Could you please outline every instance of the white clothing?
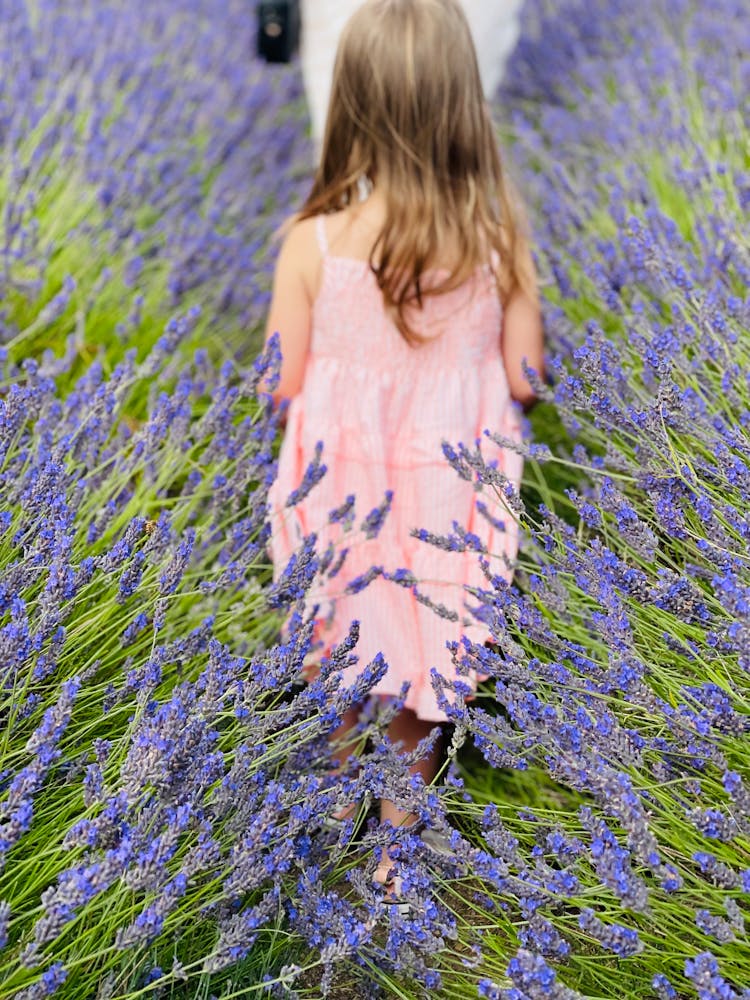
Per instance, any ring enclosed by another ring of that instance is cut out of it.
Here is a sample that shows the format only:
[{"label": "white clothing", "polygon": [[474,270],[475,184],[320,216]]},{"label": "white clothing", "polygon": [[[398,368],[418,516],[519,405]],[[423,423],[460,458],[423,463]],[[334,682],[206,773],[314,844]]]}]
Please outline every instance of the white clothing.
[{"label": "white clothing", "polygon": [[[313,137],[319,147],[324,130],[338,39],[344,26],[351,15],[360,5],[363,0],[302,0],[302,68],[311,116]],[[489,98],[494,94],[502,79],[507,61],[517,42],[520,32],[520,16],[523,0],[461,0],[473,34],[485,93]]]}]

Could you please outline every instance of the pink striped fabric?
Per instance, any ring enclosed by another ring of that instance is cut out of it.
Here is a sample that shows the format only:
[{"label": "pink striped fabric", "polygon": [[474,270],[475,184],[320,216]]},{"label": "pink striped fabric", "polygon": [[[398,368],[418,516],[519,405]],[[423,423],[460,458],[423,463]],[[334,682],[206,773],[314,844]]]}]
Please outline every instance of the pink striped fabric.
[{"label": "pink striped fabric", "polygon": [[[323,284],[314,307],[311,345],[302,392],[292,400],[271,501],[273,522],[272,557],[278,575],[307,533],[317,531],[321,553],[329,543],[350,549],[340,574],[317,582],[308,603],[320,605],[320,637],[327,648],[343,639],[353,619],[360,621],[359,665],[347,670],[344,680],[350,684],[379,651],[390,665],[375,691],[386,696],[399,694],[403,681],[411,683],[406,705],[424,720],[445,720],[430,680],[432,667],[448,678],[456,675],[446,644],[458,640],[462,632],[479,642],[487,636],[484,627],[447,621],[419,603],[409,590],[379,577],[359,594],[345,594],[346,584],[375,565],[389,572],[407,568],[418,578],[420,591],[467,619],[465,586],[487,586],[476,554],[444,551],[411,536],[411,529],[424,528],[436,534],[450,533],[454,521],[476,533],[488,548],[493,571],[508,580],[517,550],[517,524],[500,500],[459,477],[442,456],[441,441],[473,445],[485,427],[513,440],[520,439],[520,419],[511,401],[500,352],[501,309],[490,267],[480,270],[467,284],[445,295],[426,298],[418,329],[431,340],[421,347],[409,347],[387,315],[375,279],[366,261],[328,255],[322,216],[317,224],[323,259]],[[323,441],[328,473],[301,504],[285,508],[286,497],[299,485],[319,439]],[[393,507],[378,538],[368,540],[356,529],[364,516],[382,502],[385,490],[393,490]],[[522,472],[522,458],[513,451],[500,449],[484,438],[481,451],[517,486]],[[357,517],[352,531],[328,523],[328,514],[350,494],[355,494]],[[477,498],[484,501],[505,529],[490,524],[475,508]]]}]

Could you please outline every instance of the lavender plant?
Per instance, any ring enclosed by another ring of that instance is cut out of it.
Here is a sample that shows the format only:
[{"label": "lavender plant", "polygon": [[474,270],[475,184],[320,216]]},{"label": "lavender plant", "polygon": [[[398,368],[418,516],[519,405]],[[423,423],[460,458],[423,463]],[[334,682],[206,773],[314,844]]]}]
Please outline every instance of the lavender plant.
[{"label": "lavender plant", "polygon": [[[483,996],[592,996],[736,998],[749,996],[750,972],[745,925],[749,879],[747,730],[750,719],[748,669],[748,537],[750,261],[743,225],[750,197],[747,169],[748,24],[739,4],[718,0],[702,5],[667,2],[613,12],[612,4],[544,6],[541,38],[528,37],[510,74],[516,144],[537,223],[549,332],[558,355],[555,391],[548,395],[571,440],[570,452],[528,448],[531,478],[544,503],[523,512],[527,536],[515,587],[491,580],[475,601],[497,644],[491,652],[468,644],[456,654],[467,668],[478,662],[494,678],[484,705],[470,706],[459,716],[490,769],[470,766],[463,777],[470,801],[454,807],[481,841],[489,907],[499,915],[495,960],[485,942]],[[454,464],[500,497],[507,488],[474,449],[462,449]],[[556,468],[570,478],[566,493],[555,491]],[[508,933],[514,934],[520,951],[507,962]],[[511,781],[502,778],[504,768],[523,773]]]},{"label": "lavender plant", "polygon": [[224,354],[256,347],[268,296],[273,260],[267,249],[271,233],[299,199],[310,163],[298,76],[287,69],[271,69],[254,59],[255,19],[245,0],[162,0],[152,3],[3,0],[0,22],[0,188],[2,265],[0,269],[0,340],[15,361],[45,353],[78,360],[77,374],[95,356],[110,370],[130,346],[145,354],[174,310],[200,303],[204,308],[192,341]]},{"label": "lavender plant", "polygon": [[[432,957],[454,935],[455,923],[445,906],[395,921],[368,871],[397,839],[393,829],[320,829],[324,817],[354,798],[362,807],[383,794],[435,824],[444,824],[439,798],[408,779],[407,764],[380,735],[394,708],[366,713],[357,736],[358,766],[331,775],[327,736],[386,666],[378,659],[351,692],[341,688],[337,670],[354,655],[352,643],[333,652],[314,685],[300,686],[302,662],[314,651],[311,623],[292,611],[331,560],[308,539],[281,579],[272,584],[266,558],[265,493],[273,475],[274,420],[254,393],[267,361],[248,372],[215,368],[204,349],[186,362],[195,343],[226,350],[250,338],[265,308],[271,231],[294,202],[309,155],[294,72],[262,70],[251,58],[254,24],[245,4],[160,2],[143,11],[124,4],[14,3],[0,17],[0,132],[6,154],[0,188],[4,230],[2,282],[2,509],[0,630],[4,652],[3,749],[0,755],[0,997],[181,995],[210,990],[329,990],[346,969],[390,989],[396,982],[436,986]],[[428,846],[416,837],[408,844],[414,899],[429,900]],[[292,612],[288,630],[279,642],[279,625]],[[184,318],[162,323],[179,304]]]},{"label": "lavender plant", "polygon": [[[0,997],[322,995],[557,997],[742,998],[750,982],[745,924],[750,865],[746,751],[748,716],[748,252],[742,225],[750,199],[747,156],[748,24],[738,0],[527,4],[528,21],[502,104],[511,113],[514,153],[534,215],[558,386],[533,419],[537,447],[530,448],[524,506],[473,449],[455,449],[455,464],[523,518],[526,537],[514,588],[492,580],[468,600],[493,634],[494,647],[461,645],[455,660],[492,676],[477,702],[452,708],[457,726],[439,787],[422,788],[381,734],[389,715],[368,704],[344,771],[331,772],[326,737],[385,665],[376,660],[356,690],[342,690],[337,670],[357,653],[354,641],[335,651],[313,685],[297,684],[314,639],[299,602],[316,573],[335,571],[336,557],[308,539],[276,585],[266,563],[265,491],[273,474],[274,423],[255,391],[263,370],[215,369],[203,351],[180,363],[197,341],[234,348],[256,328],[267,300],[269,234],[297,197],[309,160],[295,72],[261,70],[251,58],[253,25],[245,3],[177,0],[141,5],[6,2],[0,18],[0,119],[3,223],[0,567],[3,745],[0,755]],[[429,833],[400,837],[366,819],[368,804],[384,794],[419,813]],[[388,907],[368,877],[383,849],[401,871],[408,912]],[[322,818],[354,798],[359,820],[331,830]],[[161,330],[177,304],[185,316]],[[343,496],[341,520],[357,521]],[[145,420],[130,421],[135,398]]]},{"label": "lavender plant", "polygon": [[[0,784],[0,997],[147,995],[184,982],[185,996],[225,981],[250,954],[243,981],[254,989],[289,976],[284,965],[318,966],[327,976],[357,948],[374,962],[373,928],[384,918],[385,904],[364,874],[368,861],[394,838],[372,831],[358,841],[362,877],[335,893],[330,885],[343,880],[343,848],[353,840],[352,821],[331,833],[321,823],[346,800],[366,801],[377,785],[410,808],[425,802],[426,790],[408,786],[405,766],[379,736],[383,720],[364,720],[358,740],[374,737],[374,749],[359,756],[363,774],[331,772],[327,739],[348,706],[361,700],[384,666],[376,660],[353,690],[342,687],[339,669],[349,661],[354,640],[331,653],[314,684],[300,685],[301,664],[312,649],[312,624],[295,610],[319,564],[300,552],[274,586],[268,580],[266,492],[274,473],[275,419],[256,386],[274,360],[269,353],[250,370],[213,369],[200,351],[189,365],[170,361],[198,318],[193,314],[173,322],[145,362],[128,355],[107,380],[95,363],[64,397],[31,360],[0,401],[2,496],[0,548],[0,646],[2,653]],[[131,396],[145,379],[152,389],[149,419],[134,432],[120,420]],[[278,642],[279,624],[292,614],[284,638]]]}]

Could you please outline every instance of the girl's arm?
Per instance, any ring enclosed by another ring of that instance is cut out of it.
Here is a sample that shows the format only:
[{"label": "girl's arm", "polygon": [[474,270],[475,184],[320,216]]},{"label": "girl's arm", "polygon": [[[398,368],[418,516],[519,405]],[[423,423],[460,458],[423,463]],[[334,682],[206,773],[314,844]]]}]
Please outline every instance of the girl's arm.
[{"label": "girl's arm", "polygon": [[518,287],[505,306],[501,342],[501,350],[511,396],[527,410],[533,406],[537,398],[523,371],[523,361],[535,371],[541,380],[545,381],[544,338],[540,307],[536,287],[536,275],[531,253],[524,254],[523,270],[531,280],[524,282],[528,289]]},{"label": "girl's arm", "polygon": [[266,325],[265,341],[275,333],[279,333],[282,362],[280,382],[273,394],[274,402],[294,397],[301,390],[310,342],[312,307],[316,292],[315,284],[318,280],[319,258],[312,224],[314,220],[310,219],[294,225],[284,240],[276,266],[271,304]]}]

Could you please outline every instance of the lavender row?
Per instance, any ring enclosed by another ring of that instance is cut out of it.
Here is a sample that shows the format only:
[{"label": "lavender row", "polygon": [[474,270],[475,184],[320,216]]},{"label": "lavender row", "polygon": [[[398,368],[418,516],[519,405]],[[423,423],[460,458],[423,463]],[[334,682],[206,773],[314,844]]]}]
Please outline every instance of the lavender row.
[{"label": "lavender row", "polygon": [[[514,150],[532,207],[557,384],[548,396],[568,444],[526,449],[543,503],[525,510],[526,543],[514,588],[492,583],[475,599],[497,642],[495,653],[472,647],[456,651],[467,667],[478,659],[495,680],[487,706],[466,708],[463,719],[488,764],[527,772],[538,790],[516,785],[532,806],[519,810],[509,800],[464,807],[485,825],[487,843],[498,867],[491,895],[514,923],[521,951],[482,987],[488,996],[606,996],[735,998],[747,996],[748,834],[750,827],[747,756],[750,568],[747,561],[750,452],[750,270],[744,231],[750,195],[747,155],[748,24],[740,4],[722,0],[700,5],[665,1],[651,5],[538,4],[510,75],[506,101],[513,105]],[[462,450],[455,465],[498,495],[504,486],[474,451]],[[465,785],[476,800],[501,797],[506,784],[473,770]]]},{"label": "lavender row", "polygon": [[164,0],[143,6],[116,2],[72,3],[67,0],[6,0],[0,20],[0,143],[4,157],[0,185],[2,265],[0,272],[0,339],[18,360],[45,351],[86,360],[96,353],[115,364],[128,346],[147,351],[171,312],[200,303],[205,311],[195,336],[227,353],[255,348],[267,301],[273,260],[267,249],[273,230],[299,200],[309,172],[310,155],[299,76],[288,68],[270,69],[255,58],[255,21],[252,5],[240,0]]},{"label": "lavender row", "polygon": [[[2,424],[7,430],[4,556],[7,730],[4,760],[3,996],[124,996],[139,991],[257,988],[264,978],[279,995],[319,995],[344,977],[363,977],[389,990],[520,998],[589,996],[744,997],[750,980],[745,941],[748,877],[747,671],[747,256],[740,227],[747,204],[744,25],[738,3],[611,5],[556,4],[534,30],[535,7],[508,84],[519,160],[536,220],[552,344],[561,353],[553,404],[570,438],[569,451],[530,450],[547,508],[526,508],[472,449],[453,449],[454,463],[522,517],[527,535],[515,588],[492,581],[469,601],[493,632],[496,647],[458,647],[456,661],[495,677],[478,704],[456,712],[455,746],[472,742],[486,763],[453,752],[443,785],[430,791],[408,782],[402,765],[378,735],[385,720],[370,705],[361,724],[374,740],[358,774],[329,775],[324,736],[385,666],[376,660],[355,692],[341,692],[335,671],[357,648],[339,649],[316,686],[296,686],[312,636],[303,619],[278,646],[275,631],[318,572],[331,572],[336,560],[309,539],[274,588],[264,564],[266,486],[273,473],[273,425],[254,399],[253,375],[213,369],[201,355],[188,371],[169,359],[207,321],[195,315],[173,328],[143,369],[130,360],[108,380],[94,367],[69,398],[64,364],[59,397],[43,370],[14,368]],[[388,913],[367,872],[393,835],[374,825],[323,832],[319,818],[352,795],[362,806],[384,794],[418,811],[443,840],[408,839],[399,856],[410,913]],[[31,344],[40,330],[62,329],[77,303],[60,256],[37,256],[33,224],[24,233],[13,293],[12,344]],[[55,201],[54,170],[45,202],[117,222],[116,241],[138,215],[142,202],[110,177],[71,183],[67,202]],[[173,186],[168,172],[148,193],[157,250],[131,278],[166,309],[173,264],[165,248],[182,220],[160,197]],[[168,4],[149,13],[164,65],[191,48],[175,26],[184,13],[213,56],[210,6]],[[162,122],[158,80],[127,39],[127,12],[114,8],[100,52],[116,37],[143,73],[143,121]],[[152,386],[149,417],[133,431],[126,418],[130,397]],[[153,127],[141,160],[164,166],[181,138],[159,148]],[[106,280],[94,297],[108,317],[128,315]],[[62,300],[33,288],[33,274],[56,274]],[[184,195],[197,162],[179,159],[174,189]],[[190,141],[222,174],[200,130],[192,127]],[[24,86],[43,91],[46,69],[36,68]],[[131,246],[115,242],[112,260],[131,263]],[[241,11],[229,5],[241,62]],[[303,141],[299,120],[289,124],[292,147]],[[177,122],[199,121],[200,101]],[[8,46],[44,30],[44,18]],[[277,147],[261,128],[256,149]],[[118,165],[116,142],[104,159]]]},{"label": "lavender row", "polygon": [[[275,473],[276,418],[256,385],[275,362],[272,352],[248,370],[212,367],[202,352],[176,370],[166,363],[190,337],[194,314],[173,322],[145,363],[128,358],[106,379],[96,365],[62,397],[31,360],[24,365],[25,383],[11,388],[0,405],[3,493],[0,571],[3,748],[0,781],[0,997],[28,1000],[48,995],[114,997],[229,988],[232,981],[280,990],[311,965],[324,989],[344,963],[369,964],[434,982],[429,956],[456,933],[449,909],[429,905],[413,925],[390,920],[387,900],[371,880],[378,857],[395,836],[373,821],[354,838],[352,821],[330,831],[323,818],[351,799],[366,805],[385,794],[432,825],[446,825],[439,797],[409,780],[408,767],[381,735],[395,707],[363,716],[358,738],[372,746],[339,775],[331,771],[328,738],[349,706],[361,702],[386,665],[377,657],[351,690],[342,685],[340,671],[355,656],[356,633],[325,660],[315,682],[302,684],[302,666],[315,649],[312,625],[295,611],[316,573],[326,570],[311,540],[274,585],[267,571],[267,489]],[[413,837],[411,892],[430,900],[430,854],[425,843]],[[144,379],[154,386],[149,416],[135,431],[126,415],[130,398]],[[280,955],[272,946],[280,933],[287,945]],[[280,642],[279,626],[291,614]]]}]

